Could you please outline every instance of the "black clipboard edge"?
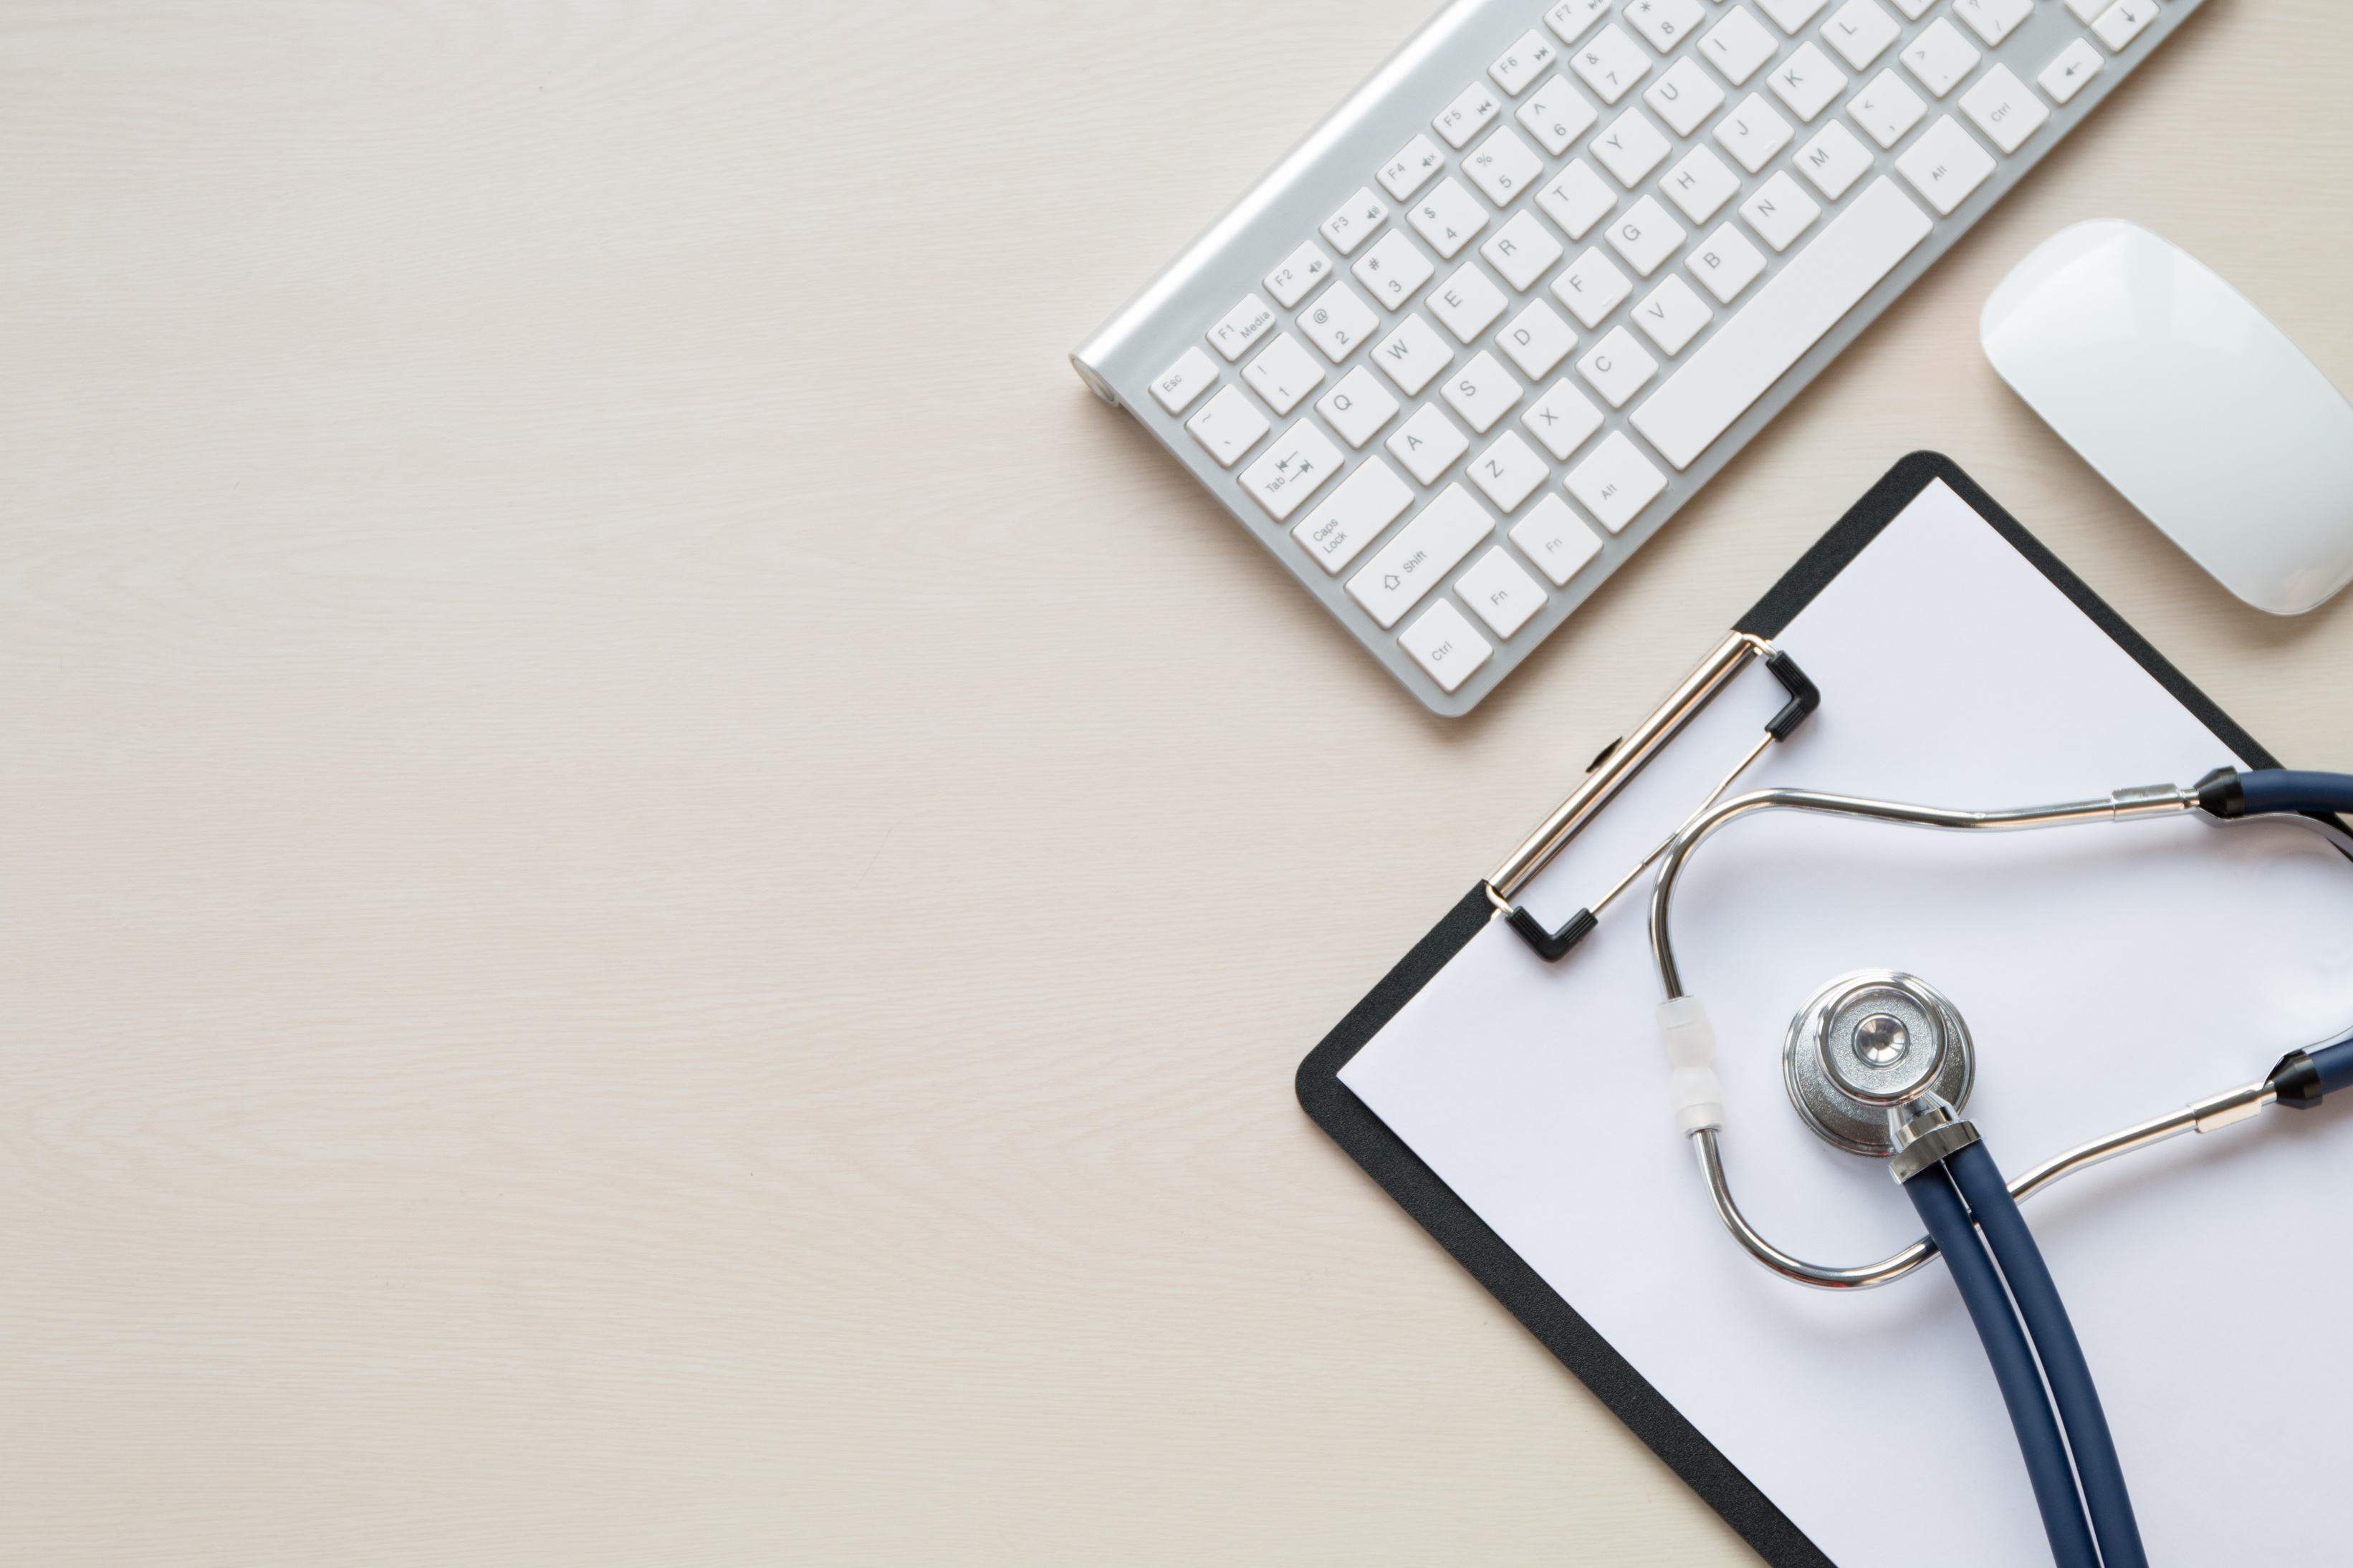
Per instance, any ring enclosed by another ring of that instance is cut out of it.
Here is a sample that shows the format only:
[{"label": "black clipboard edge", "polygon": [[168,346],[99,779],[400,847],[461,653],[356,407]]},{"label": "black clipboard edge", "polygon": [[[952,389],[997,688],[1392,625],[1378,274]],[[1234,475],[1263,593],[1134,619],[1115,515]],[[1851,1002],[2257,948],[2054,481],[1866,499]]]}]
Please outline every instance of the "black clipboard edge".
[{"label": "black clipboard edge", "polygon": [[[1294,1079],[1299,1101],[1309,1116],[1612,1412],[1775,1568],[1837,1568],[1818,1547],[1338,1079],[1339,1070],[1483,928],[1494,911],[1482,885],[1475,885],[1303,1059]],[[1923,449],[1898,460],[1767,592],[1733,629],[1771,639],[1932,482],[1941,479],[2243,762],[2256,768],[2281,765],[1946,455]]]}]

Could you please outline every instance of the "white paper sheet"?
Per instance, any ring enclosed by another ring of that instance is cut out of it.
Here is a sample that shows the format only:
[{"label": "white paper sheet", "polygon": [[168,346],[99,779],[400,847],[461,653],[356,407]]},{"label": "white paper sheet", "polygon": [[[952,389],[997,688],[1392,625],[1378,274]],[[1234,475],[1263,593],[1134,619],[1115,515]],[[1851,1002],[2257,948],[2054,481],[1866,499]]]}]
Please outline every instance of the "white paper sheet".
[{"label": "white paper sheet", "polygon": [[[1799,1123],[1779,1079],[1779,1047],[1791,1014],[1831,977],[1866,966],[1908,969],[1953,998],[1979,1050],[1971,1118],[2010,1174],[2083,1140],[2261,1077],[2285,1050],[2334,1037],[2353,1023],[2353,864],[2295,827],[2182,818],[2010,835],[1942,834],[1778,813],[1742,820],[1709,840],[1679,883],[1675,938],[1685,984],[1709,1005],[1727,1096],[1726,1163],[1745,1212],[1784,1249],[1832,1265],[1875,1261],[1917,1236],[1916,1217],[1879,1163],[1835,1152]],[[1651,1014],[1660,995],[1643,927],[1647,878],[1567,962],[1547,967],[1493,921],[1342,1070],[1342,1081],[1834,1560],[1848,1568],[2047,1563],[2047,1550],[1996,1384],[1941,1264],[1874,1292],[1827,1295],[1768,1276],[1721,1228],[1686,1141],[1672,1132]],[[2154,1563],[2336,1560],[2343,1531],[2322,1482],[2353,1450],[2353,1363],[2326,1349],[2327,1325],[2353,1296],[2353,1114],[2334,1104],[2184,1138],[2073,1178],[2026,1205],[2098,1379]],[[1824,689],[1820,711],[1745,780],[1977,809],[2083,798],[2242,763],[1940,482],[1923,493],[1778,637]],[[1529,908],[1556,925],[1672,828],[1784,700],[1767,671],[1753,666],[1525,894]]]}]

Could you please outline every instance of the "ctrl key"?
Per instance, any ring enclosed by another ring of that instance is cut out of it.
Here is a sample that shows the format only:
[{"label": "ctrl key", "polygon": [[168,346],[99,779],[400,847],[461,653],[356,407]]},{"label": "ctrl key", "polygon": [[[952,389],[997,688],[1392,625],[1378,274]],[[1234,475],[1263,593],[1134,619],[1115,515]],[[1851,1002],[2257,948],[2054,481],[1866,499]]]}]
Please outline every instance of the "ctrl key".
[{"label": "ctrl key", "polygon": [[1399,636],[1399,644],[1445,692],[1452,693],[1493,656],[1493,646],[1478,634],[1451,601],[1442,600]]}]

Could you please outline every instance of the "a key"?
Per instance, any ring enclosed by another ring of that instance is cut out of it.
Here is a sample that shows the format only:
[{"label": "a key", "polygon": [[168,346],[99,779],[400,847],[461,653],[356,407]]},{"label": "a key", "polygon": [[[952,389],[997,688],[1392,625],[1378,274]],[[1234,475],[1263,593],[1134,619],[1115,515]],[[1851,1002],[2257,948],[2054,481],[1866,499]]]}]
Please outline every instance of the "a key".
[{"label": "a key", "polygon": [[1497,206],[1508,205],[1525,185],[1542,176],[1544,161],[1508,129],[1500,129],[1463,160],[1463,173]]},{"label": "a key", "polygon": [[1850,0],[1820,27],[1821,35],[1854,71],[1862,70],[1901,36],[1901,26],[1873,0]]},{"label": "a key", "polygon": [[1345,358],[1377,328],[1378,318],[1369,305],[1343,281],[1334,285],[1294,320],[1301,333],[1335,364]]},{"label": "a key", "polygon": [[1832,119],[1794,155],[1792,162],[1828,199],[1836,200],[1873,167],[1873,154],[1839,120]]},{"label": "a key", "polygon": [[1605,104],[1614,104],[1651,69],[1651,56],[1614,23],[1603,27],[1589,39],[1570,51],[1570,68]]},{"label": "a key", "polygon": [[1179,414],[1218,380],[1218,374],[1213,363],[1198,347],[1187,349],[1175,364],[1155,380],[1152,390],[1155,400],[1171,415]]},{"label": "a key", "polygon": [[2078,23],[2088,26],[2113,4],[2116,0],[2065,0],[2066,8]]},{"label": "a key", "polygon": [[1418,395],[1433,377],[1452,363],[1455,351],[1418,314],[1409,314],[1373,349],[1369,359],[1408,396]]},{"label": "a key", "polygon": [[1943,115],[1896,159],[1895,167],[1941,216],[1947,216],[1993,172],[1997,162],[1949,115]]},{"label": "a key", "polygon": [[1736,5],[1716,26],[1704,34],[1695,52],[1736,87],[1745,84],[1759,67],[1772,59],[1778,51],[1778,41],[1742,5]]},{"label": "a key", "polygon": [[1402,231],[1391,229],[1351,266],[1350,272],[1379,305],[1393,312],[1409,301],[1414,291],[1434,276],[1435,268]]},{"label": "a key", "polygon": [[1778,171],[1741,203],[1737,210],[1743,219],[1777,252],[1785,251],[1820,216],[1821,207],[1800,189],[1786,170]]},{"label": "a key", "polygon": [[1785,32],[1794,35],[1823,7],[1828,0],[1757,0],[1757,4]]},{"label": "a key", "polygon": [[1508,639],[1546,602],[1546,596],[1533,578],[1499,545],[1486,552],[1454,584],[1456,594],[1496,636]]},{"label": "a key", "polygon": [[1276,320],[1274,311],[1255,293],[1247,295],[1205,334],[1210,344],[1229,363],[1236,360],[1263,335]]},{"label": "a key", "polygon": [[2064,105],[2104,68],[2105,57],[2086,40],[2078,37],[2037,76],[2037,84],[2054,102]]},{"label": "a key", "polygon": [[1713,320],[1714,312],[1679,275],[1671,273],[1634,309],[1632,319],[1664,353],[1675,355]]},{"label": "a key", "polygon": [[1582,159],[1573,160],[1556,178],[1537,194],[1536,204],[1572,239],[1582,239],[1597,222],[1614,209],[1620,198],[1617,190],[1611,186]]},{"label": "a key", "polygon": [[1685,267],[1720,303],[1728,303],[1766,270],[1767,263],[1764,257],[1732,223],[1725,223],[1686,257]]},{"label": "a key", "polygon": [[1998,46],[2021,23],[2031,16],[2033,6],[2032,0],[1954,0],[1953,10],[1989,46]]},{"label": "a key", "polygon": [[1904,64],[1927,90],[1932,98],[1942,99],[1974,69],[1982,56],[1946,17],[1937,17],[1900,51]]},{"label": "a key", "polygon": [[1444,179],[1409,209],[1409,222],[1438,253],[1441,258],[1451,259],[1488,224],[1487,207],[1451,177]]},{"label": "a key", "polygon": [[1515,113],[1514,117],[1553,157],[1559,157],[1597,121],[1598,110],[1561,76],[1552,76]]},{"label": "a key", "polygon": [[2113,52],[2119,52],[2133,41],[2158,15],[2156,0],[2118,0],[2090,23],[2093,33]]},{"label": "a key", "polygon": [[1557,57],[1556,47],[1540,34],[1532,29],[1522,36],[1513,47],[1489,67],[1489,75],[1508,96],[1515,97],[1540,75]]},{"label": "a key", "polygon": [[1498,232],[1481,246],[1480,253],[1504,278],[1514,291],[1524,292],[1561,258],[1565,250],[1546,226],[1525,209],[1507,219]]},{"label": "a key", "polygon": [[1792,140],[1793,130],[1761,96],[1751,92],[1736,109],[1715,126],[1712,135],[1750,174],[1757,174]]},{"label": "a key", "polygon": [[1631,293],[1631,284],[1598,247],[1590,247],[1550,283],[1550,289],[1585,328],[1592,330]]},{"label": "a key", "polygon": [[1618,116],[1588,145],[1591,154],[1630,190],[1640,184],[1667,157],[1672,144],[1637,108],[1630,108]]},{"label": "a key", "polygon": [[1607,417],[1585,395],[1565,378],[1556,382],[1521,416],[1521,425],[1557,459],[1565,460],[1600,427]]},{"label": "a key", "polygon": [[1302,244],[1263,280],[1264,287],[1274,299],[1278,309],[1289,310],[1330,275],[1331,260],[1311,241]]},{"label": "a key", "polygon": [[1504,312],[1509,303],[1507,298],[1474,264],[1467,263],[1441,283],[1425,300],[1429,311],[1466,344],[1473,341]]},{"label": "a key", "polygon": [[1936,0],[1891,0],[1907,20],[1916,21],[1935,4]]},{"label": "a key", "polygon": [[1613,430],[1598,445],[1593,454],[1567,473],[1564,488],[1613,534],[1621,531],[1645,506],[1665,489],[1667,480],[1622,432]]},{"label": "a key", "polygon": [[1547,374],[1577,346],[1577,333],[1546,303],[1540,300],[1529,305],[1497,334],[1496,342],[1522,373],[1534,380]]},{"label": "a key", "polygon": [[1292,529],[1293,537],[1328,574],[1337,574],[1411,504],[1415,492],[1377,455],[1365,461]]},{"label": "a key", "polygon": [[1847,105],[1848,114],[1883,149],[1890,149],[1907,133],[1926,113],[1926,104],[1893,69],[1884,69]]},{"label": "a key", "polygon": [[1613,0],[1561,0],[1546,10],[1545,19],[1548,26],[1567,44],[1574,44],[1599,17],[1608,13]]},{"label": "a key", "polygon": [[1767,79],[1773,91],[1802,122],[1810,123],[1835,97],[1845,90],[1850,79],[1833,64],[1816,44],[1809,40],[1772,68]]},{"label": "a key", "polygon": [[1601,538],[1584,523],[1560,496],[1547,494],[1509,532],[1510,540],[1556,586],[1563,586],[1601,550]]},{"label": "a key", "polygon": [[1432,121],[1432,126],[1451,147],[1459,150],[1501,111],[1501,100],[1491,88],[1475,82],[1463,89]]},{"label": "a key", "polygon": [[1428,487],[1469,449],[1469,440],[1435,405],[1423,405],[1385,441],[1385,448],[1421,484]]},{"label": "a key", "polygon": [[1693,224],[1704,223],[1739,191],[1739,177],[1710,149],[1704,145],[1695,147],[1659,181],[1660,187]]},{"label": "a key", "polygon": [[1345,459],[1337,447],[1311,422],[1302,418],[1287,429],[1241,476],[1241,483],[1275,521],[1285,521],[1309,496],[1340,468]]},{"label": "a key", "polygon": [[1611,219],[1603,231],[1614,249],[1633,268],[1638,276],[1647,277],[1681,247],[1687,237],[1685,230],[1672,218],[1655,198],[1645,194],[1625,213]]},{"label": "a key", "polygon": [[1517,403],[1525,391],[1491,354],[1482,349],[1466,365],[1449,374],[1440,386],[1441,395],[1474,433],[1482,435]]},{"label": "a key", "polygon": [[1643,90],[1642,99],[1678,137],[1688,138],[1705,119],[1722,106],[1725,100],[1725,91],[1687,55],[1673,61],[1657,81]]},{"label": "a key", "polygon": [[1418,134],[1381,169],[1377,177],[1395,200],[1405,201],[1444,168],[1444,156],[1426,135]]},{"label": "a key", "polygon": [[2050,118],[2050,110],[2005,65],[1996,64],[1956,100],[1964,113],[2003,154],[2012,153]]},{"label": "a key", "polygon": [[1441,601],[1399,637],[1399,644],[1445,692],[1451,693],[1492,657],[1493,647],[1476,633],[1451,602]]},{"label": "a key", "polygon": [[1360,365],[1351,369],[1332,390],[1315,404],[1317,411],[1352,449],[1359,449],[1398,411],[1399,404],[1366,367]]},{"label": "a key", "polygon": [[1221,389],[1186,424],[1186,428],[1220,467],[1229,468],[1272,427],[1238,386],[1229,385]]},{"label": "a key", "polygon": [[1630,417],[1630,424],[1677,469],[1686,468],[1768,388],[1933,231],[1933,222],[1885,175],[1871,184],[1708,339]]},{"label": "a key", "polygon": [[1474,484],[1496,509],[1507,515],[1549,478],[1549,469],[1516,434],[1507,430],[1483,451],[1472,458],[1466,470]]},{"label": "a key", "polygon": [[1595,347],[1575,363],[1577,370],[1613,408],[1620,407],[1657,374],[1658,363],[1624,326],[1618,326],[1604,336]]},{"label": "a key", "polygon": [[1319,231],[1344,258],[1350,254],[1377,230],[1388,216],[1388,208],[1368,187],[1360,187],[1351,200],[1320,226]]},{"label": "a key", "polygon": [[1671,53],[1705,17],[1705,11],[1698,0],[1627,0],[1622,15],[1629,25],[1662,54]]},{"label": "a key", "polygon": [[[1380,626],[1390,627],[1494,530],[1493,518],[1459,484],[1451,484],[1413,518],[1348,581],[1347,591]],[[1436,409],[1425,408],[1422,413],[1437,417]]]},{"label": "a key", "polygon": [[1278,416],[1286,415],[1326,379],[1324,371],[1293,335],[1284,333],[1244,368],[1242,377]]}]

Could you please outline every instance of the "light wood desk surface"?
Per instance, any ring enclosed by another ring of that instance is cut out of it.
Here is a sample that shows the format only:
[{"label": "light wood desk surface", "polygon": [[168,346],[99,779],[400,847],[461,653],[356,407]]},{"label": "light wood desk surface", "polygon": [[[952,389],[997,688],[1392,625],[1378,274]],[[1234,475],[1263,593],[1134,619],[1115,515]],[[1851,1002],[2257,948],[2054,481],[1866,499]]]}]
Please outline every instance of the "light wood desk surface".
[{"label": "light wood desk surface", "polygon": [[1305,1121],[1290,1086],[1304,1050],[1877,473],[1916,446],[1948,451],[2268,744],[2295,763],[2353,769],[2353,594],[2296,621],[2239,606],[2138,519],[1998,384],[1975,345],[1978,306],[2021,254],[2071,219],[2126,215],[2186,243],[2352,387],[2353,9],[2331,0],[2215,0],[1475,716],[1450,724],[1412,704],[1062,356],[1418,25],[1431,0],[920,6],[315,0],[199,6],[20,4],[0,16],[0,294],[5,305],[0,1117],[0,1561],[47,1564],[1749,1563],[1745,1547]]}]

